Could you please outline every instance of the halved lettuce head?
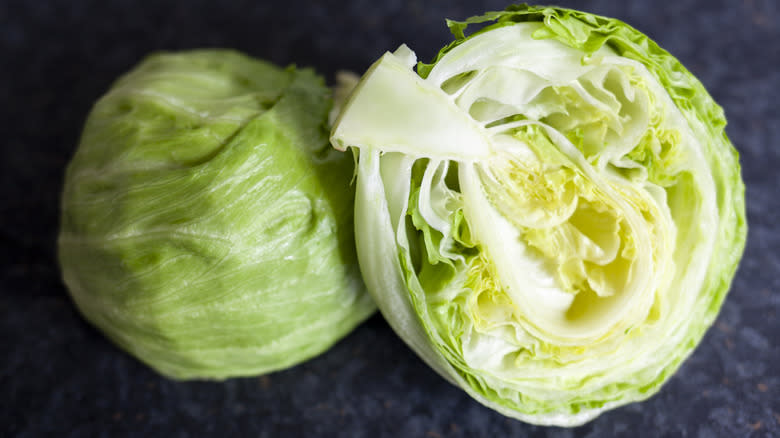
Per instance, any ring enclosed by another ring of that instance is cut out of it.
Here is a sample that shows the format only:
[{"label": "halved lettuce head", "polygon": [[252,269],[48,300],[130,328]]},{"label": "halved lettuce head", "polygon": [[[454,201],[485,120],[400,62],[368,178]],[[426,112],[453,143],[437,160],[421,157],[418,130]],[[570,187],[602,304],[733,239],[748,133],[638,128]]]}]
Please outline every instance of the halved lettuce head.
[{"label": "halved lettuce head", "polygon": [[153,55],[120,79],[95,105],[87,121],[80,144],[68,168],[62,198],[62,220],[58,246],[63,278],[80,312],[119,345],[163,374],[176,378],[220,378],[264,373],[290,366],[321,353],[372,313],[375,307],[360,278],[353,241],[353,160],[329,147],[327,135],[331,93],[310,69],[282,68],[224,49]]},{"label": "halved lettuce head", "polygon": [[[482,403],[506,415],[532,423],[569,426],[584,423],[605,410],[651,396],[670,377],[699,342],[721,306],[742,253],[746,231],[743,191],[737,154],[724,132],[724,113],[690,72],[643,34],[620,21],[571,10],[519,6],[448,24],[456,38],[429,64],[419,64],[414,74],[415,55],[406,45],[378,60],[361,80],[331,132],[331,141],[337,149],[354,148],[359,156],[355,215],[358,255],[366,282],[388,323],[430,366]],[[463,31],[474,24],[488,24],[468,38]]]}]

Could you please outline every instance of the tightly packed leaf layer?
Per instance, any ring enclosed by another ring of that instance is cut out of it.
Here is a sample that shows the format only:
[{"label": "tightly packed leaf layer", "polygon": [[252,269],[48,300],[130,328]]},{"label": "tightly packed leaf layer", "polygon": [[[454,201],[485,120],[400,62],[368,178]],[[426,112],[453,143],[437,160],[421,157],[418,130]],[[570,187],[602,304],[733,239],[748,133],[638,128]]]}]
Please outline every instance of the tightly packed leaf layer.
[{"label": "tightly packed leaf layer", "polygon": [[327,116],[331,93],[311,70],[282,69],[226,50],[207,50],[151,56],[119,81],[97,102],[86,124],[81,143],[67,171],[63,196],[59,256],[65,282],[81,313],[119,345],[164,374],[177,378],[220,378],[263,373],[293,365],[322,352],[368,316],[375,308],[360,279],[352,233],[352,160],[332,150],[327,143]]}]

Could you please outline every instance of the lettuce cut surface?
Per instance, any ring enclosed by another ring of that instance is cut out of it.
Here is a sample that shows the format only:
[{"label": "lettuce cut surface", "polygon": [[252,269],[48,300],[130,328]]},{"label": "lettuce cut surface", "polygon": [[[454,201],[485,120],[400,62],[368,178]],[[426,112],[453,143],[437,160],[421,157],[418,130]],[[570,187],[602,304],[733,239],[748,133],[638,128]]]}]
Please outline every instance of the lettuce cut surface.
[{"label": "lettuce cut surface", "polygon": [[[331,132],[331,142],[338,149],[353,148],[358,156],[356,226],[359,259],[366,283],[389,324],[433,369],[485,405],[511,417],[537,424],[571,426],[584,423],[608,409],[647,398],[659,390],[696,346],[718,313],[742,254],[746,232],[744,193],[737,153],[724,132],[725,116],[698,80],[673,57],[640,32],[617,20],[566,9],[522,5],[449,24],[455,39],[429,64],[415,64],[416,56],[406,45],[380,58],[363,77]],[[477,24],[481,29],[467,36],[466,31]]]}]

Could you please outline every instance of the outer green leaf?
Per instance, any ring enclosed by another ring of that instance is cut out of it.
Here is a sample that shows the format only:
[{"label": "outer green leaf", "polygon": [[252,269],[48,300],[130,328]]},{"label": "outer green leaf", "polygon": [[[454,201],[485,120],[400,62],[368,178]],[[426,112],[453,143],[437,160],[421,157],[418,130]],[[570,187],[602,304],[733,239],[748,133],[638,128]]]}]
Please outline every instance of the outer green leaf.
[{"label": "outer green leaf", "polygon": [[360,280],[352,234],[352,160],[328,148],[326,134],[330,92],[310,70],[283,69],[230,51],[208,50],[154,55],[119,80],[95,106],[87,122],[79,148],[67,170],[63,198],[59,254],[64,280],[82,314],[123,348],[162,373],[175,378],[221,378],[262,373],[288,367],[321,353],[367,317],[375,309]]}]

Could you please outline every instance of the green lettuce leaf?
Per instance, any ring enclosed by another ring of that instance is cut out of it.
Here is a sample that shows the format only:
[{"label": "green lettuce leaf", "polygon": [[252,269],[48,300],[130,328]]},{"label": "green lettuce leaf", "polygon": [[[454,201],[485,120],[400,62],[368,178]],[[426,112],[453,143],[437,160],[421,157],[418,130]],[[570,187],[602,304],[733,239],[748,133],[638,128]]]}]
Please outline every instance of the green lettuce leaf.
[{"label": "green lettuce leaf", "polygon": [[225,49],[152,55],[121,79],[96,103],[86,123],[82,140],[67,170],[62,200],[62,220],[58,248],[64,281],[81,313],[118,345],[167,376],[178,378],[220,378],[258,374],[289,367],[323,352],[373,312],[375,308],[360,279],[352,234],[353,160],[329,148],[327,140],[327,115],[331,105],[330,93],[318,76],[308,69],[281,68]]}]

